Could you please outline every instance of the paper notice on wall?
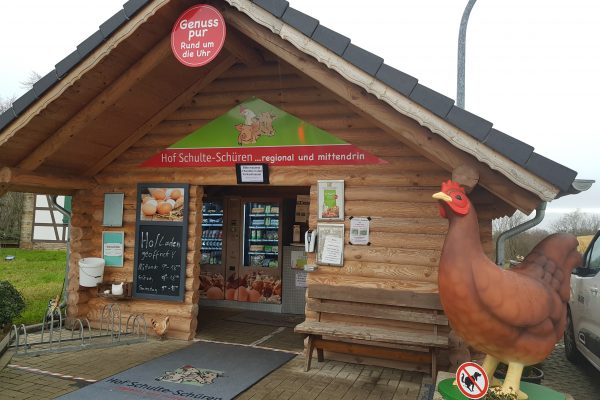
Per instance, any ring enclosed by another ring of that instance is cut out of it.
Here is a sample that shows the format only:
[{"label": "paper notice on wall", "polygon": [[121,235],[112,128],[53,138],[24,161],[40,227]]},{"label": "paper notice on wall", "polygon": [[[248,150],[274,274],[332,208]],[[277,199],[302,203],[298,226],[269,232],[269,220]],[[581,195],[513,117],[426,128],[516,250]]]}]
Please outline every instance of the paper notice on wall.
[{"label": "paper notice on wall", "polygon": [[123,244],[117,243],[104,243],[104,254],[105,256],[114,257],[118,257],[123,255]]},{"label": "paper notice on wall", "polygon": [[307,223],[308,221],[310,202],[310,195],[298,195],[297,198],[296,203],[295,218],[295,222]]},{"label": "paper notice on wall", "polygon": [[307,287],[307,277],[308,273],[304,271],[296,271],[295,278],[295,283],[296,287],[300,287],[305,288]]},{"label": "paper notice on wall", "polygon": [[343,243],[343,239],[339,237],[331,236],[326,236],[324,241],[323,250],[321,258],[321,262],[327,264],[331,264],[338,265],[342,262]]},{"label": "paper notice on wall", "polygon": [[307,256],[305,252],[303,251],[291,251],[290,260],[291,258],[291,267],[294,269],[304,269],[304,267],[307,263]]},{"label": "paper notice on wall", "polygon": [[354,245],[365,245],[369,244],[369,230],[370,222],[368,218],[362,217],[353,217],[350,222],[351,222],[350,229],[350,243]]}]

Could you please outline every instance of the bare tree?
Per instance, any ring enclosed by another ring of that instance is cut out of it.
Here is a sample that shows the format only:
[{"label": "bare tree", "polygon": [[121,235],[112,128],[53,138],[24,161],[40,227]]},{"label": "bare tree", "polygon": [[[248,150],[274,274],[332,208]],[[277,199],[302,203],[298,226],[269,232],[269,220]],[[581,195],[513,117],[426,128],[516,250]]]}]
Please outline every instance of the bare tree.
[{"label": "bare tree", "polygon": [[[0,197],[0,240],[18,240],[20,235],[21,221],[23,211],[24,193],[9,192]],[[33,86],[41,77],[37,72],[31,71],[27,79],[21,82],[21,87],[28,90],[32,88]],[[6,99],[0,96],[0,113],[2,113],[10,108],[18,96],[14,95]]]},{"label": "bare tree", "polygon": [[[31,89],[36,82],[41,78],[41,75],[34,71],[31,71],[28,76],[24,81],[20,82],[21,87],[27,90]],[[17,97],[14,93],[11,97],[4,98],[0,95],[0,113],[2,113],[10,108]]]},{"label": "bare tree", "polygon": [[6,98],[6,99],[1,96],[0,97],[0,113],[2,113],[7,110],[11,107],[13,102],[16,100],[16,96],[14,95],[8,98]]},{"label": "bare tree", "polygon": [[31,71],[29,74],[28,78],[25,80],[20,82],[22,88],[27,89],[27,90],[31,89],[36,82],[41,78],[41,75],[39,74],[35,71]]},{"label": "bare tree", "polygon": [[[532,229],[507,239],[505,246],[505,260],[517,260],[528,255],[535,246],[550,233],[542,229]],[[517,210],[511,217],[504,217],[492,221],[494,244],[500,234],[506,231],[522,224],[531,218]]]},{"label": "bare tree", "polygon": [[24,197],[24,193],[9,192],[0,198],[0,240],[18,240],[20,235],[21,219],[23,211]]},{"label": "bare tree", "polygon": [[574,211],[563,215],[559,220],[552,224],[551,229],[555,232],[561,232],[570,233],[576,236],[591,235],[595,234],[600,228],[600,215],[596,214],[583,213],[580,209]]}]

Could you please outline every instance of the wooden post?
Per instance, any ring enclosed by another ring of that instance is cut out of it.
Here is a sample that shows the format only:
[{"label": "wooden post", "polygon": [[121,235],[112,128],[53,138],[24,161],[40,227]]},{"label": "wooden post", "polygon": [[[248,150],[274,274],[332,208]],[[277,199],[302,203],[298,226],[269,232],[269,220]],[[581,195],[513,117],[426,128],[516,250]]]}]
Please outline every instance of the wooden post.
[{"label": "wooden post", "polygon": [[462,164],[453,169],[452,174],[452,180],[460,184],[465,189],[466,193],[470,193],[472,191],[479,181],[479,171],[470,165]]},{"label": "wooden post", "polygon": [[307,343],[305,347],[305,370],[306,372],[310,370],[312,355],[314,348],[314,339],[313,335],[308,335],[307,338]]}]

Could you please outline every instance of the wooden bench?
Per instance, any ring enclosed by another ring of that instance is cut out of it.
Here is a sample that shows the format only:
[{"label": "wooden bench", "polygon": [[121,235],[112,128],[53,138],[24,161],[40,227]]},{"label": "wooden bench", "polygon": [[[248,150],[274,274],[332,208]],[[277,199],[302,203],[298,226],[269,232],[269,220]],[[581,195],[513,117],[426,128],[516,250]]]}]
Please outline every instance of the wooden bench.
[{"label": "wooden bench", "polygon": [[425,365],[435,379],[438,351],[448,347],[449,326],[437,293],[421,293],[411,290],[346,287],[321,284],[309,285],[307,296],[307,320],[295,327],[295,332],[307,335],[305,351],[305,371],[310,369],[313,351],[316,347],[319,362],[324,360],[323,350],[356,356],[398,361],[405,363]]}]

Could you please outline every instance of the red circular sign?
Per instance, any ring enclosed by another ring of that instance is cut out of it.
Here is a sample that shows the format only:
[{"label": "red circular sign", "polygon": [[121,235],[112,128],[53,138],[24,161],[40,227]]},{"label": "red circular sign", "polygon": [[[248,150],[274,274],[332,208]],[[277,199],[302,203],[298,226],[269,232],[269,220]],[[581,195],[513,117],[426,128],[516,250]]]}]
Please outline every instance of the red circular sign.
[{"label": "red circular sign", "polygon": [[472,362],[465,362],[459,366],[456,372],[456,383],[461,393],[470,399],[479,399],[486,395],[489,387],[489,380],[483,368],[477,364]]},{"label": "red circular sign", "polygon": [[173,27],[171,37],[171,44],[172,50],[176,58],[182,63],[187,66],[196,67],[202,66],[210,62],[217,56],[224,44],[226,33],[225,23],[223,17],[218,10],[211,6],[207,5],[196,5],[185,11],[178,19]]}]

